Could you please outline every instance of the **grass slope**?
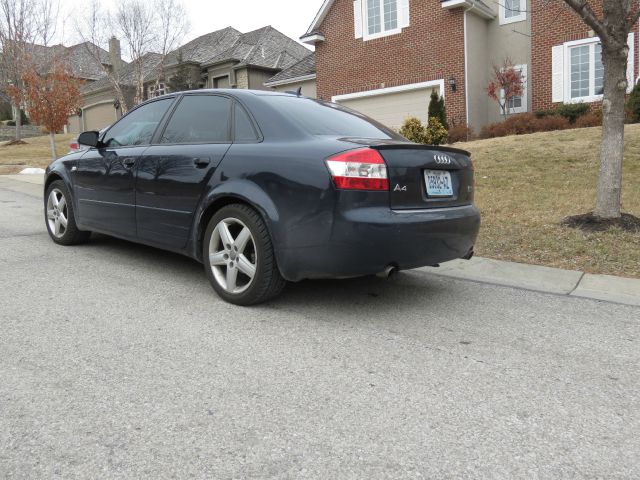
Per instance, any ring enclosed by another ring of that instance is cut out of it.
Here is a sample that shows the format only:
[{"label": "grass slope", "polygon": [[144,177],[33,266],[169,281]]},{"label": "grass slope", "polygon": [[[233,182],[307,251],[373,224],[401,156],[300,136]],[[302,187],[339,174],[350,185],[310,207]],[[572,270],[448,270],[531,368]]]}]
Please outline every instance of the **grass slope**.
[{"label": "grass slope", "polygon": [[[617,229],[596,233],[587,233],[559,225],[563,217],[592,211],[595,204],[595,189],[599,165],[599,146],[601,138],[601,128],[597,127],[474,141],[454,145],[470,151],[475,161],[477,185],[476,202],[482,212],[483,223],[476,253],[481,256],[527,263],[582,270],[587,272],[620,275],[640,278],[640,234],[627,232]],[[622,210],[640,217],[640,125],[629,125],[626,129],[626,145],[623,175]]]},{"label": "grass slope", "polygon": [[[27,167],[36,167],[45,168],[51,161],[51,153],[50,149],[49,136],[45,135],[46,136],[34,137],[23,139],[27,143],[23,145],[12,145],[10,146],[0,145],[0,174],[5,174],[16,173]],[[58,156],[61,156],[69,152],[69,142],[78,135],[66,135],[60,134],[55,136]]]}]

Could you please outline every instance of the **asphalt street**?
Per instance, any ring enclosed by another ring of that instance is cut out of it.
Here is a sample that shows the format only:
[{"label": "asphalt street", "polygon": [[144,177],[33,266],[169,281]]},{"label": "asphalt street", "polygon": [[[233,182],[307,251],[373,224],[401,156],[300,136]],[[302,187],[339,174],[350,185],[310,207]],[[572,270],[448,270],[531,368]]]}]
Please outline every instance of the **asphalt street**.
[{"label": "asphalt street", "polygon": [[0,479],[79,478],[311,478],[315,479],[442,478],[640,478],[640,308],[437,277],[422,271],[404,272],[389,280],[309,281],[291,285],[279,299],[253,309],[230,306],[216,297],[200,264],[187,258],[98,235],[84,246],[62,247],[50,242],[44,226],[40,186],[0,180]]}]

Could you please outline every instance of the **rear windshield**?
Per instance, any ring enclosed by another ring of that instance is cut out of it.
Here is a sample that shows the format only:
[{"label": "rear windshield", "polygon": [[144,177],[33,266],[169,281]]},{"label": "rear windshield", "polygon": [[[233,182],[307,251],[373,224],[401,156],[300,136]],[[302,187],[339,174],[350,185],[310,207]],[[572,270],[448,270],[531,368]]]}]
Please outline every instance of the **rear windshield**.
[{"label": "rear windshield", "polygon": [[269,96],[268,100],[280,113],[287,117],[306,131],[313,135],[320,135],[365,138],[386,139],[398,138],[398,136],[382,125],[359,113],[336,104],[305,98],[300,98],[289,96]]}]

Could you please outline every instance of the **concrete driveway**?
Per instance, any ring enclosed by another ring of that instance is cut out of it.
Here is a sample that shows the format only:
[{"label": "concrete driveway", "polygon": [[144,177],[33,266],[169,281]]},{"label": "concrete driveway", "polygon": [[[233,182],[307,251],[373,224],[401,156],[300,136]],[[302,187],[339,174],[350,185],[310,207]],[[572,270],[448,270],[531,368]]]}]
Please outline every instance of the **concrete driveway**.
[{"label": "concrete driveway", "polygon": [[189,259],[101,236],[81,247],[58,247],[48,239],[43,222],[40,186],[0,180],[0,478],[333,478],[639,478],[640,464],[640,308],[448,279],[421,272],[405,272],[388,281],[373,279],[300,283],[289,287],[282,297],[264,306],[247,309],[224,304],[211,290],[201,266]]}]

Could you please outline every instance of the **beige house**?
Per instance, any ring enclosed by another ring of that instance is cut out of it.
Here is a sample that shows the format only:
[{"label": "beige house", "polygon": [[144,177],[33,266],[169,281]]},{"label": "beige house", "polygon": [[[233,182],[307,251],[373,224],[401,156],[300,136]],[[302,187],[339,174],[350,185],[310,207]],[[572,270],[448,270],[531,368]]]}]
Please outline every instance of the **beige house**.
[{"label": "beige house", "polygon": [[[179,72],[184,74],[183,84],[177,89],[219,88],[270,89],[264,83],[278,73],[294,65],[309,56],[309,50],[272,27],[268,26],[248,33],[242,33],[230,27],[198,37],[170,53],[164,59],[160,54],[150,53],[142,58],[145,83],[145,99],[169,93]],[[84,104],[79,113],[69,118],[68,130],[75,133],[87,130],[99,130],[108,126],[121,116],[121,108],[116,100],[113,84],[105,74],[102,78],[82,88]],[[121,61],[119,41],[111,39],[109,57],[116,59],[111,62],[121,69],[117,74],[128,102],[132,102],[135,90],[133,65]]]}]

